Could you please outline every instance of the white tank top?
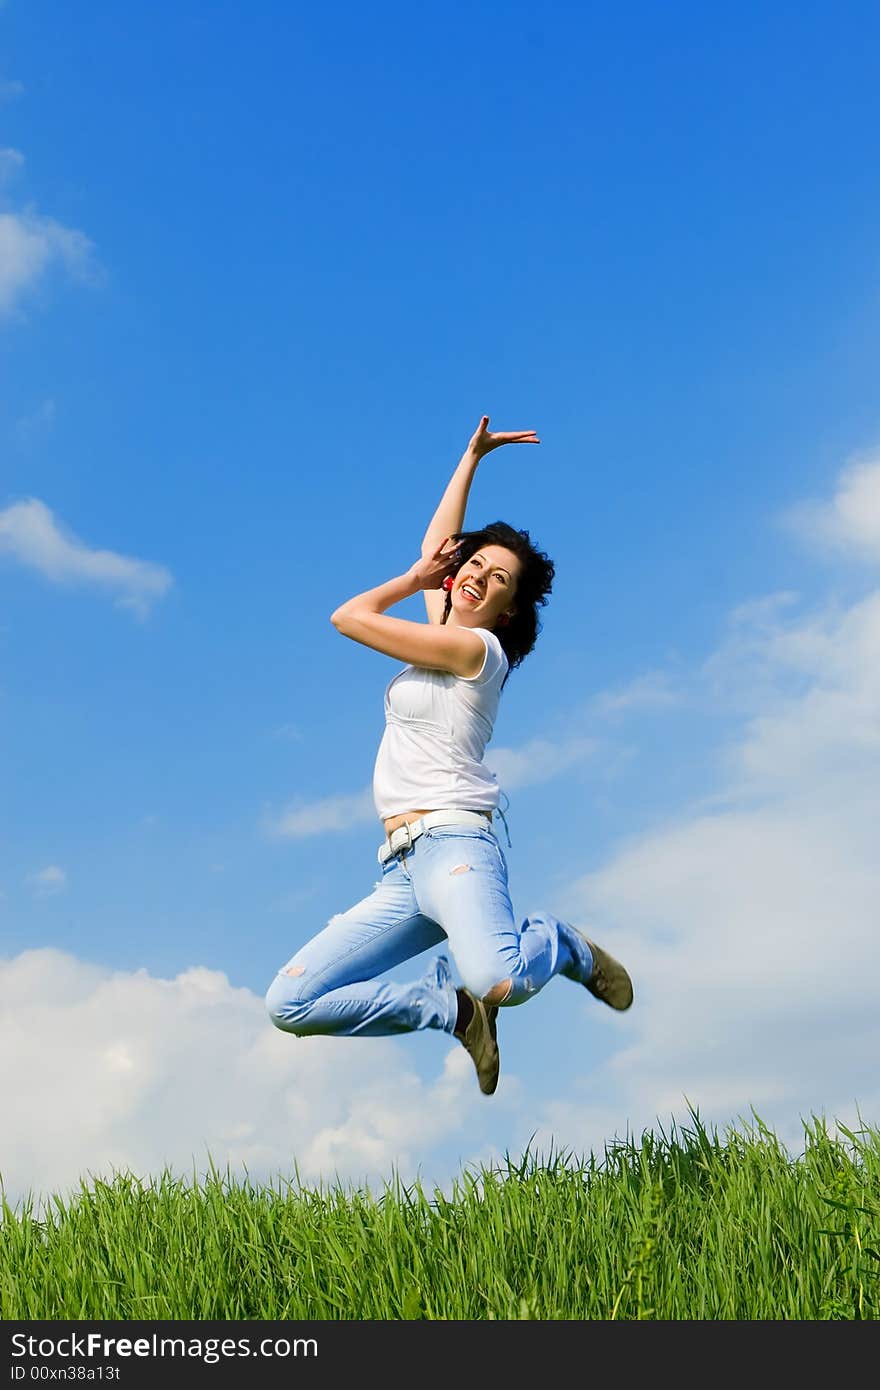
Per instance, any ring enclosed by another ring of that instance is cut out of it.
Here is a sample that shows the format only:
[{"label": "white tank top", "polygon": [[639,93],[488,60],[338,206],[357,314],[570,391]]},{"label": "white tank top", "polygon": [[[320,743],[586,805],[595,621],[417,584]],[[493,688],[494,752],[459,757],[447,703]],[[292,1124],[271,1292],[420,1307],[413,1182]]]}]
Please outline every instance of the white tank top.
[{"label": "white tank top", "polygon": [[374,767],[373,794],[378,817],[383,820],[410,810],[467,809],[492,812],[499,804],[499,789],[496,776],[482,763],[483,755],[492,735],[502,686],[509,664],[497,637],[487,629],[474,628],[487,646],[483,667],[474,678],[462,678],[451,673],[409,665],[390,681],[385,693],[385,729]]}]

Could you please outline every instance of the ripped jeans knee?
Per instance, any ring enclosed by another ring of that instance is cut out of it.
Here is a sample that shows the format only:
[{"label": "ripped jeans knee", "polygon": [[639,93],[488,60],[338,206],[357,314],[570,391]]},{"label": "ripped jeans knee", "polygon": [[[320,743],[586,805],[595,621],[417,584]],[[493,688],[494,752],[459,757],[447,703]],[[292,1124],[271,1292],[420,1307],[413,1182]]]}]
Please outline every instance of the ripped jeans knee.
[{"label": "ripped jeans knee", "polygon": [[463,982],[471,992],[480,998],[487,1006],[510,1007],[523,1003],[540,990],[543,982],[535,979],[521,970],[512,970],[506,975],[502,975],[503,965],[496,961],[494,970],[485,969],[478,975],[470,971],[463,975]]},{"label": "ripped jeans knee", "polygon": [[318,996],[301,982],[305,972],[304,967],[288,966],[278,974],[266,993],[265,1002],[272,1023],[281,1030],[303,1036],[309,1034],[308,1019]]}]

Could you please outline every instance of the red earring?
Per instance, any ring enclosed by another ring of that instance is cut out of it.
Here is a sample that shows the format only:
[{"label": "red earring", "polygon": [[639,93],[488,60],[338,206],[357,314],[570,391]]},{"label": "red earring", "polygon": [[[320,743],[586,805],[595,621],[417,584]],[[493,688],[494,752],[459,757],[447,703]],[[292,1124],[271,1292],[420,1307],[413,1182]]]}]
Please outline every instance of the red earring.
[{"label": "red earring", "polygon": [[441,588],[448,592],[452,589],[454,582],[453,576],[449,575],[444,578]]},{"label": "red earring", "polygon": [[499,626],[506,626],[510,620],[510,616],[506,614],[501,614],[497,620]]}]

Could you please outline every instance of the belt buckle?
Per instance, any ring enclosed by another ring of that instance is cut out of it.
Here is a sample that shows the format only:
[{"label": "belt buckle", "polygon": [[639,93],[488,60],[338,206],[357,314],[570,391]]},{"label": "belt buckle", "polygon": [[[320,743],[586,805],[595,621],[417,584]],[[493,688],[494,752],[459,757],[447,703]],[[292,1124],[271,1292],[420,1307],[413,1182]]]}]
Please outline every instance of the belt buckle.
[{"label": "belt buckle", "polygon": [[410,822],[405,822],[400,826],[395,828],[389,840],[389,845],[394,835],[396,835],[405,828],[407,833],[405,842],[398,846],[393,850],[393,854],[406,853],[412,849],[413,843],[412,829]]}]

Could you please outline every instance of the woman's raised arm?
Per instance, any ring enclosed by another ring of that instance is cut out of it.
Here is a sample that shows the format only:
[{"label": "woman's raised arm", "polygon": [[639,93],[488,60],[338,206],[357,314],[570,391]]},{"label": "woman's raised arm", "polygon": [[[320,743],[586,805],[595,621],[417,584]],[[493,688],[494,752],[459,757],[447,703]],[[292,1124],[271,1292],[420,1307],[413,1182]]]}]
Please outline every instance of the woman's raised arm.
[{"label": "woman's raised arm", "polygon": [[[483,416],[452,475],[424,536],[421,551],[423,558],[433,555],[446,537],[454,536],[463,530],[467,502],[472,482],[480,461],[488,452],[506,443],[540,443],[534,431],[495,433],[488,431],[489,417]],[[424,594],[428,618],[433,623],[440,623],[445,609],[445,595],[443,591],[425,590]]]}]

